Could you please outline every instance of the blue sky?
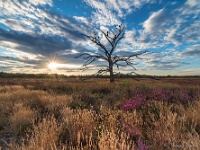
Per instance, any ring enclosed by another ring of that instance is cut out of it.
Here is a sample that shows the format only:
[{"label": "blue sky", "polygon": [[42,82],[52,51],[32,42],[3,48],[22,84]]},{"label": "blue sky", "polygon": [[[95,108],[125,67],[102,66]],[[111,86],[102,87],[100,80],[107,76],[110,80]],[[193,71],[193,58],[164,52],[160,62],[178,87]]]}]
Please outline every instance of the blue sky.
[{"label": "blue sky", "polygon": [[[83,72],[77,71],[85,61],[81,58],[77,59],[73,58],[81,53],[88,52],[92,53],[98,51],[97,47],[81,34],[91,34],[99,28],[106,31],[111,26],[117,25],[123,20],[126,27],[126,32],[125,36],[116,49],[116,53],[122,56],[140,51],[148,50],[150,52],[141,56],[141,58],[134,60],[137,73],[143,74],[160,75],[200,75],[200,0],[118,0],[27,0],[0,0],[0,71],[18,73],[46,73],[75,74],[88,74],[93,73],[98,69],[97,65],[106,63],[101,60],[93,63],[87,72]],[[128,67],[119,69],[120,72],[131,72],[131,68]],[[52,62],[57,64],[53,66],[48,64]]]}]

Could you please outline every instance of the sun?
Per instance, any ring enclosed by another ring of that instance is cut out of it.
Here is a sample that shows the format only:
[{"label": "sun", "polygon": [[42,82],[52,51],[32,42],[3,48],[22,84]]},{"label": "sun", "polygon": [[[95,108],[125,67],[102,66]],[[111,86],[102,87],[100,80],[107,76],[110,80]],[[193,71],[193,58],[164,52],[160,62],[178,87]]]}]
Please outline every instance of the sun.
[{"label": "sun", "polygon": [[56,62],[51,62],[48,64],[48,68],[52,71],[53,71],[57,69],[58,65]]}]

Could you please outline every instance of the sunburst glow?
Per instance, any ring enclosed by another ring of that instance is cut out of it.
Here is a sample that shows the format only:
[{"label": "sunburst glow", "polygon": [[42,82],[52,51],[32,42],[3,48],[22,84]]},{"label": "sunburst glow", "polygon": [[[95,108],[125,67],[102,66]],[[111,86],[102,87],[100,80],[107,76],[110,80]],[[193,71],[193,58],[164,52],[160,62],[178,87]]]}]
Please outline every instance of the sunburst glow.
[{"label": "sunburst glow", "polygon": [[48,64],[48,68],[52,71],[53,71],[57,69],[58,65],[56,62],[51,62]]}]

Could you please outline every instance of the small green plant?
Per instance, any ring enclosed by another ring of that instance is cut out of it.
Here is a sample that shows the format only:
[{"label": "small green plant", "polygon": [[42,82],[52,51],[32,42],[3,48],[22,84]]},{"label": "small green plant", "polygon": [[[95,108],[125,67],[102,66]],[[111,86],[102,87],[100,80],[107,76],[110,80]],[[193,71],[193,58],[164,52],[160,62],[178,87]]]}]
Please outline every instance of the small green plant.
[{"label": "small green plant", "polygon": [[122,87],[123,86],[127,87],[129,84],[129,82],[127,81],[123,81],[122,83]]}]

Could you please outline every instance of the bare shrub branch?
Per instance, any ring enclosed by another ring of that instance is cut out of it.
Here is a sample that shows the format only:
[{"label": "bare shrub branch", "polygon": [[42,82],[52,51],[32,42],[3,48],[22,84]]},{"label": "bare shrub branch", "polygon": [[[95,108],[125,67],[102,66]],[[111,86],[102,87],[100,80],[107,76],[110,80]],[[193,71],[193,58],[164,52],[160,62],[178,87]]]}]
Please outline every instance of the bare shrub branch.
[{"label": "bare shrub branch", "polygon": [[[98,52],[94,53],[84,53],[74,58],[79,58],[81,57],[86,60],[81,69],[84,70],[86,70],[91,63],[98,60],[104,60],[109,65],[105,68],[100,68],[97,72],[97,74],[103,74],[107,72],[109,72],[110,80],[110,82],[114,82],[114,74],[113,67],[116,66],[119,70],[119,67],[123,67],[130,66],[135,70],[137,69],[134,67],[135,63],[133,62],[135,58],[147,52],[148,51],[142,51],[135,53],[132,54],[128,56],[123,56],[115,55],[114,52],[119,42],[124,38],[125,34],[125,26],[122,21],[122,23],[119,25],[115,26],[115,28],[113,29],[108,29],[108,31],[104,31],[101,29],[95,28],[99,30],[99,31],[107,41],[107,43],[102,43],[102,38],[99,37],[98,34],[94,33],[93,35],[81,34],[82,35],[86,37],[92,42],[94,43],[99,47]],[[107,44],[108,42],[111,47],[106,47]]]}]

